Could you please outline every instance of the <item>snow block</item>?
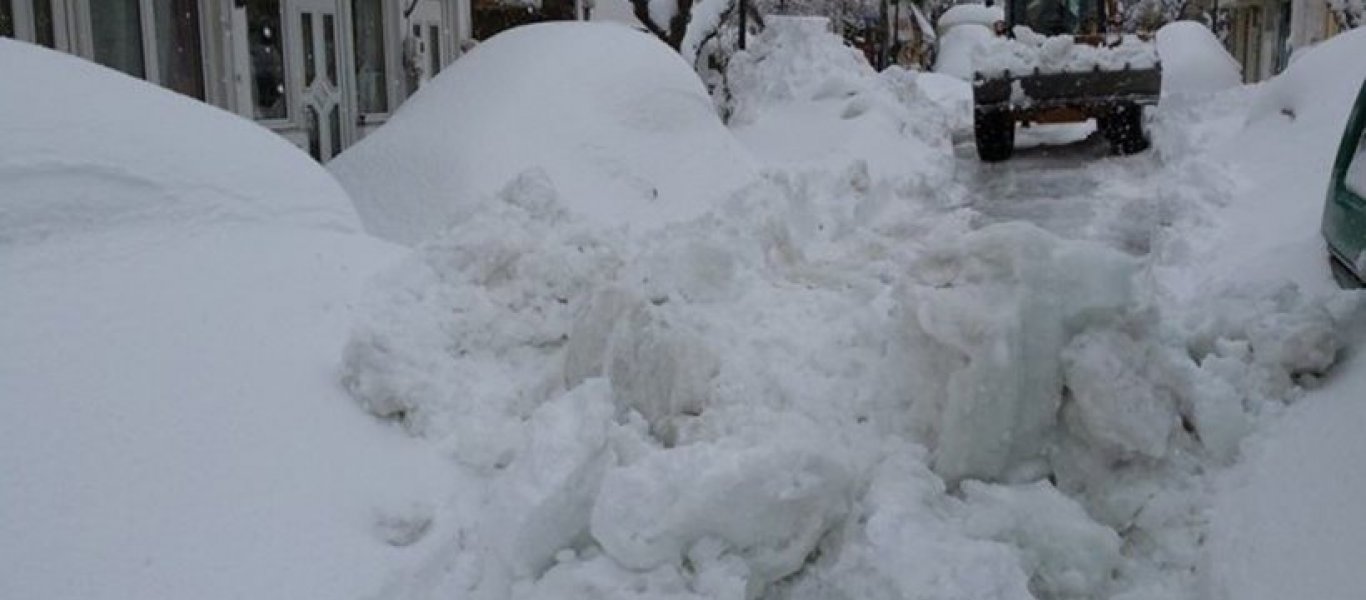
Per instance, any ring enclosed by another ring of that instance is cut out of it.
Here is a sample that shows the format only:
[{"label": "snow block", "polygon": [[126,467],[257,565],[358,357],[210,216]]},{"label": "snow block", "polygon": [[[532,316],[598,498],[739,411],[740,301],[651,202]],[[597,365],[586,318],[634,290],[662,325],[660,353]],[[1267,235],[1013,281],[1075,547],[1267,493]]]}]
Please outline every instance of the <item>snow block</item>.
[{"label": "snow block", "polygon": [[908,289],[907,304],[917,369],[926,383],[919,389],[913,410],[922,427],[921,435],[932,450],[934,470],[952,483],[968,477],[997,481],[1041,458],[1046,442],[1056,428],[1063,387],[1061,351],[1072,337],[1092,324],[1120,319],[1132,304],[1133,259],[1100,244],[1066,241],[1029,224],[1007,223],[983,228],[940,250],[927,260],[920,275],[925,284]]},{"label": "snow block", "polygon": [[1103,597],[1112,572],[1121,562],[1121,540],[1116,532],[1095,522],[1077,502],[1061,494],[1056,488],[1044,482],[1021,486],[1001,486],[966,480],[962,486],[967,512],[965,527],[970,536],[1004,542],[1018,549],[1022,565],[1030,577],[1030,590],[1042,598],[1088,598]]},{"label": "snow block", "polygon": [[610,387],[604,379],[590,379],[561,397],[543,405],[532,414],[524,446],[505,476],[496,480],[491,489],[489,507],[497,517],[490,522],[493,530],[488,538],[502,544],[503,557],[519,576],[538,575],[551,566],[557,553],[587,539],[590,514],[604,473],[614,459],[608,445],[608,433],[614,421]]},{"label": "snow block", "polygon": [[750,597],[765,586],[800,569],[823,535],[848,512],[848,490],[852,474],[816,450],[783,445],[742,448],[726,447],[720,444],[698,444],[655,452],[632,464],[611,469],[606,475],[592,515],[592,535],[608,555],[626,567],[642,571],[680,562],[700,545],[712,547],[708,554],[739,556],[748,568]]}]

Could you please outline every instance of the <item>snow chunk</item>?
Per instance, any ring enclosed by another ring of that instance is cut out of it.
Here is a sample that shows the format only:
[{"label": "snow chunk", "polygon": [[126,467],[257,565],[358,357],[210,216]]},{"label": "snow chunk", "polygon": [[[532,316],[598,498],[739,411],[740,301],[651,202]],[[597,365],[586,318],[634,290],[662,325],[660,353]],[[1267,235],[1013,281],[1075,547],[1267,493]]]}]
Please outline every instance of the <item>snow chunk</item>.
[{"label": "snow chunk", "polygon": [[612,469],[605,476],[592,519],[592,535],[617,562],[638,571],[680,562],[699,545],[712,545],[711,555],[730,553],[742,558],[749,571],[749,590],[756,591],[801,567],[824,533],[848,511],[847,491],[851,474],[818,450],[788,443],[753,447],[713,444],[698,444],[652,453],[635,463]]},{"label": "snow chunk", "polygon": [[1157,52],[1162,58],[1162,95],[1210,94],[1240,85],[1242,81],[1241,66],[1228,52],[1212,31],[1202,23],[1191,21],[1178,21],[1163,26],[1156,33]]},{"label": "snow chunk", "polygon": [[490,539],[503,543],[504,558],[518,575],[538,574],[551,567],[557,553],[587,539],[590,515],[603,477],[613,457],[608,447],[609,427],[613,425],[613,409],[610,387],[605,379],[591,379],[560,397],[541,406],[531,415],[523,448],[505,476],[497,480],[490,492]]},{"label": "snow chunk", "polygon": [[1116,71],[1128,68],[1143,69],[1156,67],[1158,56],[1155,45],[1132,35],[1124,35],[1116,46],[1095,46],[1075,43],[1071,35],[1041,36],[1024,26],[1015,26],[1015,38],[993,37],[977,48],[972,58],[974,70],[986,77],[996,77],[1008,72],[1018,75],[1038,70],[1044,73],[1075,72],[1088,72],[1097,68],[1108,71]]},{"label": "snow chunk", "polygon": [[1074,338],[1063,351],[1062,357],[1066,384],[1074,402],[1067,406],[1068,415],[1073,418],[1080,433],[1102,448],[1108,448],[1121,454],[1138,454],[1157,459],[1166,453],[1170,436],[1179,422],[1176,403],[1171,391],[1161,385],[1162,373],[1151,370],[1152,360],[1145,355],[1150,351],[1126,333],[1111,329],[1087,331]]},{"label": "snow chunk", "polygon": [[473,49],[407,102],[385,125],[327,165],[352,195],[368,231],[385,238],[412,245],[466,219],[518,174],[533,168],[543,171],[569,213],[606,226],[626,226],[645,230],[700,215],[756,176],[752,160],[723,127],[700,80],[678,55],[649,35],[611,24],[548,23],[510,29]]},{"label": "snow chunk", "polygon": [[1070,339],[1090,324],[1120,317],[1132,303],[1131,279],[1137,264],[1118,252],[1094,243],[1064,241],[1030,224],[1008,223],[986,227],[937,252],[924,265],[923,284],[908,290],[909,324],[921,362],[914,367],[924,383],[913,408],[923,436],[935,452],[933,468],[951,482],[967,477],[999,479],[1040,459],[1061,402],[1062,379],[1061,352]]},{"label": "snow chunk", "polygon": [[972,536],[1004,542],[1019,549],[1023,567],[1030,576],[1030,589],[1043,598],[1101,597],[1110,581],[1112,570],[1121,563],[1121,541],[1116,532],[1093,521],[1081,506],[1045,482],[1019,486],[990,485],[967,480],[962,487],[968,512],[965,527]]}]

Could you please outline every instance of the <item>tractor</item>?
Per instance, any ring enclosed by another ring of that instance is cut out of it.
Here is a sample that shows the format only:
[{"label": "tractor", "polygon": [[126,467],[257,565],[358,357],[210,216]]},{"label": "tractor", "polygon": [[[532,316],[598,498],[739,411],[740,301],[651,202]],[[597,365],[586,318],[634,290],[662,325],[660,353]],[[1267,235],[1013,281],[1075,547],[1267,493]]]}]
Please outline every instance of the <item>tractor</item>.
[{"label": "tractor", "polygon": [[973,80],[975,142],[980,159],[989,162],[1006,161],[1013,154],[1016,125],[1080,122],[1093,118],[1116,154],[1132,154],[1146,149],[1149,144],[1143,125],[1143,107],[1158,103],[1161,85],[1161,67],[1150,35],[1124,35],[1114,0],[1004,0],[1005,21],[995,25],[995,35],[1013,42],[1018,35],[1047,41],[1038,52],[1066,56],[1069,51],[1084,57],[1115,57],[1106,52],[1122,46],[1126,51],[1140,45],[1154,59],[1133,64],[1112,60],[1062,61],[1016,73],[1009,70],[977,70]]}]

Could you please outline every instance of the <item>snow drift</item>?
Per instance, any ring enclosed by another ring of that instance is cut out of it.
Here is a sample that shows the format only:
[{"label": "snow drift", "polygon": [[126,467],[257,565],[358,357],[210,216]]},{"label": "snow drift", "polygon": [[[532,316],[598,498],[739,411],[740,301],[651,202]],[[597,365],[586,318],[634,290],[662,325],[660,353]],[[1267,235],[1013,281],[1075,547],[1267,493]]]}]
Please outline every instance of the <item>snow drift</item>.
[{"label": "snow drift", "polygon": [[324,170],[281,138],[253,123],[90,62],[0,38],[0,205],[0,494],[4,508],[0,513],[0,596],[11,598],[193,598],[344,597],[376,588],[388,571],[412,561],[398,546],[413,544],[433,525],[425,502],[443,489],[434,458],[351,409],[331,377],[350,317],[346,304],[369,273],[396,257],[396,248],[363,236],[347,197]]},{"label": "snow drift", "polygon": [[605,224],[650,228],[699,215],[754,176],[752,161],[724,129],[698,77],[680,57],[651,36],[612,24],[555,23],[514,28],[476,47],[409,100],[384,127],[340,155],[328,165],[352,196],[368,231],[387,239],[412,245],[464,219],[517,176],[534,169],[540,172],[558,189],[566,210]]}]

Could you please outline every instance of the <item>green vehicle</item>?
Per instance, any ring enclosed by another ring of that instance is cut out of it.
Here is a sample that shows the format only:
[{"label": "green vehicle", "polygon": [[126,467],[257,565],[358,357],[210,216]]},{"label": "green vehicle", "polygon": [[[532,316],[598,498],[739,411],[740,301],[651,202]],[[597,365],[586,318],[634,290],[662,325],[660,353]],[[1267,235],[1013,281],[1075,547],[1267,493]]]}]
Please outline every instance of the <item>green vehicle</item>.
[{"label": "green vehicle", "polygon": [[1334,277],[1342,287],[1362,287],[1366,277],[1366,81],[1364,81],[1350,113],[1331,174],[1322,225],[1322,233],[1326,241]]}]

